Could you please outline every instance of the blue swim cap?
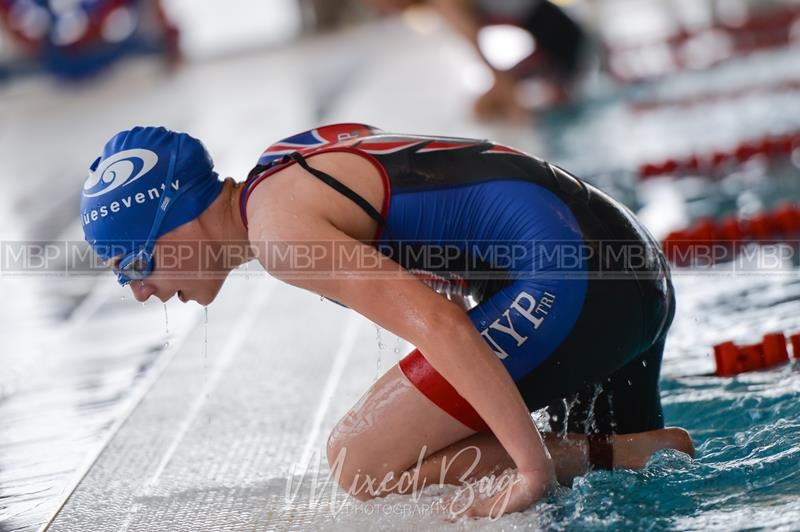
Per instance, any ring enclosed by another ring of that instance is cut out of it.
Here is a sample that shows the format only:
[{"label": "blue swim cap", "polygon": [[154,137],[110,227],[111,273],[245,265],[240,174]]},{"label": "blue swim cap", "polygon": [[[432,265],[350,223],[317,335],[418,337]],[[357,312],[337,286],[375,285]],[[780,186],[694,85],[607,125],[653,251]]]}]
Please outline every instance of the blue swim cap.
[{"label": "blue swim cap", "polygon": [[[81,220],[85,238],[104,262],[115,256],[135,252],[147,245],[151,230],[155,229],[154,240],[172,230],[195,219],[217,198],[224,185],[214,171],[212,159],[200,141],[184,133],[177,133],[162,127],[138,127],[116,134],[105,146],[102,155],[90,166],[90,173],[84,184],[81,202]],[[164,210],[163,219],[157,229],[153,226],[160,208]]]}]

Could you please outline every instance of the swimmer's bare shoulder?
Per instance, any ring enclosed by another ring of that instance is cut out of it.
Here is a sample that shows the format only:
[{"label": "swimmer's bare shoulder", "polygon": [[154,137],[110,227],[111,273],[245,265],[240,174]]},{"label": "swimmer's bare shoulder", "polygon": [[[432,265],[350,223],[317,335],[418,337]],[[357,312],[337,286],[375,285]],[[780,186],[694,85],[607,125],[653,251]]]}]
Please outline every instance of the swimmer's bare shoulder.
[{"label": "swimmer's bare shoulder", "polygon": [[[441,297],[391,259],[383,255],[373,246],[365,242],[373,238],[377,225],[358,205],[297,165],[292,165],[267,179],[255,189],[248,202],[248,237],[258,260],[270,275],[287,283],[340,302],[381,326],[418,345],[426,345],[441,336],[441,331],[453,331],[453,322],[458,321],[462,329],[470,331],[471,323],[459,306]],[[379,210],[384,198],[382,178],[369,161],[359,156],[345,153],[334,153],[307,158],[310,165],[335,177],[358,193]]]},{"label": "swimmer's bare shoulder", "polygon": [[[303,235],[312,240],[315,236],[303,227],[316,222],[327,222],[351,237],[362,242],[371,240],[378,225],[358,205],[298,165],[294,164],[268,178],[253,190],[247,206],[250,240],[257,241],[271,240],[283,237],[299,237]],[[348,153],[337,152],[317,155],[307,158],[309,165],[334,177],[364,198],[380,213],[385,194],[381,175],[369,161],[360,156]]]}]

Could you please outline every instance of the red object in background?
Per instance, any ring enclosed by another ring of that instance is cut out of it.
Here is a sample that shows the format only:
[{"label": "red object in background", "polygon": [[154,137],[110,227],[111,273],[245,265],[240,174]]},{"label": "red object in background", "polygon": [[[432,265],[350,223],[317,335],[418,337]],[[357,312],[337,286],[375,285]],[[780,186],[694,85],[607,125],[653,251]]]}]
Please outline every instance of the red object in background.
[{"label": "red object in background", "polygon": [[752,217],[749,221],[750,234],[754,240],[764,242],[769,241],[775,234],[775,233],[770,215],[765,213],[766,214],[759,214]]},{"label": "red object in background", "polygon": [[676,107],[684,109],[738,99],[755,94],[765,95],[775,93],[779,94],[800,91],[800,80],[788,80],[775,83],[756,85],[722,91],[715,91],[710,93],[682,95],[671,99],[660,98],[652,100],[636,101],[629,104],[632,111],[636,113],[650,112],[667,108]]},{"label": "red object in background", "polygon": [[715,220],[708,218],[703,218],[687,230],[671,232],[664,240],[661,246],[669,262],[683,266],[695,263],[699,255],[711,259],[712,253],[705,253],[718,239],[718,231]]},{"label": "red object in background", "polygon": [[691,262],[690,257],[692,243],[689,239],[689,233],[686,231],[675,231],[667,236],[663,242],[662,246],[668,261],[681,266],[686,266]]},{"label": "red object in background", "polygon": [[793,139],[787,136],[773,139],[778,153],[784,155],[791,154],[793,147]]},{"label": "red object in background", "polygon": [[712,244],[716,239],[716,223],[714,219],[705,217],[698,220],[690,231],[691,233],[691,239],[700,244]]},{"label": "red object in background", "polygon": [[738,374],[738,360],[739,350],[736,345],[731,342],[726,342],[714,346],[714,353],[716,364],[716,370],[715,374],[720,377],[732,376]]},{"label": "red object in background", "polygon": [[677,161],[672,159],[667,159],[661,166],[662,173],[667,174],[672,174],[678,171],[680,165]]},{"label": "red object in background", "polygon": [[737,217],[735,216],[730,216],[723,218],[717,227],[717,236],[723,243],[738,244],[745,238],[745,234]]},{"label": "red object in background", "polygon": [[641,167],[640,172],[639,172],[642,178],[648,178],[657,176],[662,175],[662,171],[660,166],[653,164],[646,164]]},{"label": "red object in background", "polygon": [[762,348],[764,363],[767,368],[783,364],[789,362],[789,358],[785,335],[781,333],[772,333],[764,336],[762,343]]},{"label": "red object in background", "polygon": [[790,155],[794,149],[800,148],[800,133],[791,133],[777,137],[769,136],[742,143],[728,151],[717,151],[706,154],[695,153],[683,160],[670,159],[642,164],[639,169],[640,179],[646,179],[660,176],[677,175],[707,170],[717,174],[721,173],[729,165],[742,164],[756,156],[761,155],[769,159],[783,158]]},{"label": "red object in background", "polygon": [[[800,15],[800,9],[796,6],[773,7],[766,12],[755,10],[751,12],[741,21],[730,23],[720,20],[713,21],[712,25],[696,29],[682,27],[672,35],[632,44],[619,44],[607,40],[604,44],[605,52],[609,55],[608,64],[610,73],[622,82],[632,82],[668,75],[676,70],[692,69],[695,65],[686,60],[695,41],[711,34],[720,36],[730,43],[730,49],[719,54],[707,66],[720,63],[733,58],[748,55],[760,50],[791,46],[793,39],[793,30]],[[653,49],[667,57],[669,68],[643,69],[636,64],[641,62],[642,54],[646,54]]]},{"label": "red object in background", "polygon": [[[700,219],[687,229],[672,232],[663,240],[662,245],[667,258],[672,263],[683,267],[694,262],[701,255],[699,247],[704,246],[704,256],[708,256],[715,262],[724,262],[733,259],[745,242],[753,242],[762,244],[781,242],[794,244],[794,239],[800,238],[800,206],[784,203],[772,211],[758,214],[748,219],[740,220],[734,216],[728,216],[718,221],[708,218]],[[722,256],[719,251],[726,251]]]},{"label": "red object in background", "polygon": [[685,163],[685,170],[692,172],[696,172],[700,171],[703,166],[703,162],[699,156],[694,155],[688,159]]},{"label": "red object in background", "polygon": [[755,371],[766,368],[766,366],[763,354],[763,347],[759,344],[739,346],[739,352],[737,358],[739,364],[737,373],[741,373]]},{"label": "red object in background", "polygon": [[772,157],[778,154],[779,150],[777,149],[777,145],[771,137],[766,137],[760,141],[757,146],[758,151],[768,157]]},{"label": "red object in background", "polygon": [[[716,364],[716,375],[722,377],[729,377],[742,373],[771,368],[788,362],[789,358],[785,335],[781,333],[772,333],[764,336],[761,343],[738,346],[731,342],[726,342],[714,346],[714,353]],[[795,359],[800,355],[800,334],[791,337]]]},{"label": "red object in background", "polygon": [[794,358],[800,360],[800,334],[795,334],[789,337],[792,345],[792,349]]},{"label": "red object in background", "polygon": [[782,204],[773,212],[774,227],[779,230],[784,238],[789,238],[799,234],[800,232],[800,211],[796,208],[789,204]]},{"label": "red object in background", "polygon": [[742,243],[745,238],[745,234],[737,217],[735,216],[729,216],[721,220],[716,229],[717,242],[725,247],[726,251],[726,256],[719,259],[726,259],[733,260],[742,247]]},{"label": "red object in background", "polygon": [[745,143],[741,143],[737,148],[735,152],[736,157],[739,162],[742,163],[759,154],[759,146],[755,144]]},{"label": "red object in background", "polygon": [[716,224],[714,220],[709,218],[704,218],[699,220],[689,232],[688,239],[689,262],[699,265],[712,266],[714,261],[714,256],[711,249],[716,239]]},{"label": "red object in background", "polygon": [[711,159],[711,163],[713,168],[718,168],[724,165],[729,158],[729,154],[722,152],[713,152]]}]

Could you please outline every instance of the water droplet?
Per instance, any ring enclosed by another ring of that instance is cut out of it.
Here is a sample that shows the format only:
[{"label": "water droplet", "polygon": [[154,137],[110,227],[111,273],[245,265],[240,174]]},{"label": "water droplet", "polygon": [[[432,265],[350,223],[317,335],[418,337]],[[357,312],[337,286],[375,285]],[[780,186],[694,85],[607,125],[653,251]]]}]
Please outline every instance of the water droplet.
[{"label": "water droplet", "polygon": [[165,324],[165,334],[169,336],[169,326],[168,311],[166,303],[164,303],[163,306],[164,310]]},{"label": "water droplet", "polygon": [[123,304],[126,300],[126,296],[123,294],[121,297],[121,301]]},{"label": "water droplet", "polygon": [[[208,307],[204,305],[204,318],[203,322],[204,328],[204,360],[203,364],[204,368],[204,381],[208,374]],[[210,412],[207,418],[207,424],[211,424],[211,417]],[[211,392],[206,392],[206,400],[208,400],[209,394]]]},{"label": "water droplet", "polygon": [[376,339],[379,350],[383,350],[384,346],[381,336],[381,330],[380,326],[376,325],[375,324],[376,332]]},{"label": "water droplet", "polygon": [[632,386],[632,382],[629,380],[627,380],[627,384],[630,386]]},{"label": "water droplet", "polygon": [[207,363],[208,351],[208,307],[204,305],[204,359]]},{"label": "water droplet", "polygon": [[323,302],[324,302],[324,298],[325,299],[323,295],[318,296],[320,297],[320,301]]},{"label": "water droplet", "polygon": [[643,367],[647,367],[647,363],[646,361],[642,361],[642,363]]},{"label": "water droplet", "polygon": [[573,405],[573,402],[577,401],[577,396],[568,402],[566,398],[562,398],[562,402],[564,409],[564,421],[562,429],[559,432],[559,437],[562,439],[566,439],[569,427],[569,422],[570,412]]},{"label": "water droplet", "polygon": [[375,325],[376,331],[376,338],[378,349],[377,359],[376,366],[376,375],[374,380],[377,381],[380,376],[381,369],[381,365],[382,353],[385,346],[382,341],[381,334],[381,329],[379,325]]}]

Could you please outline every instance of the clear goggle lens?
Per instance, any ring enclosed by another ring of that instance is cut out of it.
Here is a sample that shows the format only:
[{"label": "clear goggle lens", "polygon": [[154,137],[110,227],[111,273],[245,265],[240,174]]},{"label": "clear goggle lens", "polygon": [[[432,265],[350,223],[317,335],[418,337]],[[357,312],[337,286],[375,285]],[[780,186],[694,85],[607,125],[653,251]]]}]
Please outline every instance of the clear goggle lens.
[{"label": "clear goggle lens", "polygon": [[146,251],[144,250],[125,256],[119,263],[116,273],[119,282],[123,287],[134,281],[138,281],[143,280],[151,275],[154,269],[152,255]]}]

